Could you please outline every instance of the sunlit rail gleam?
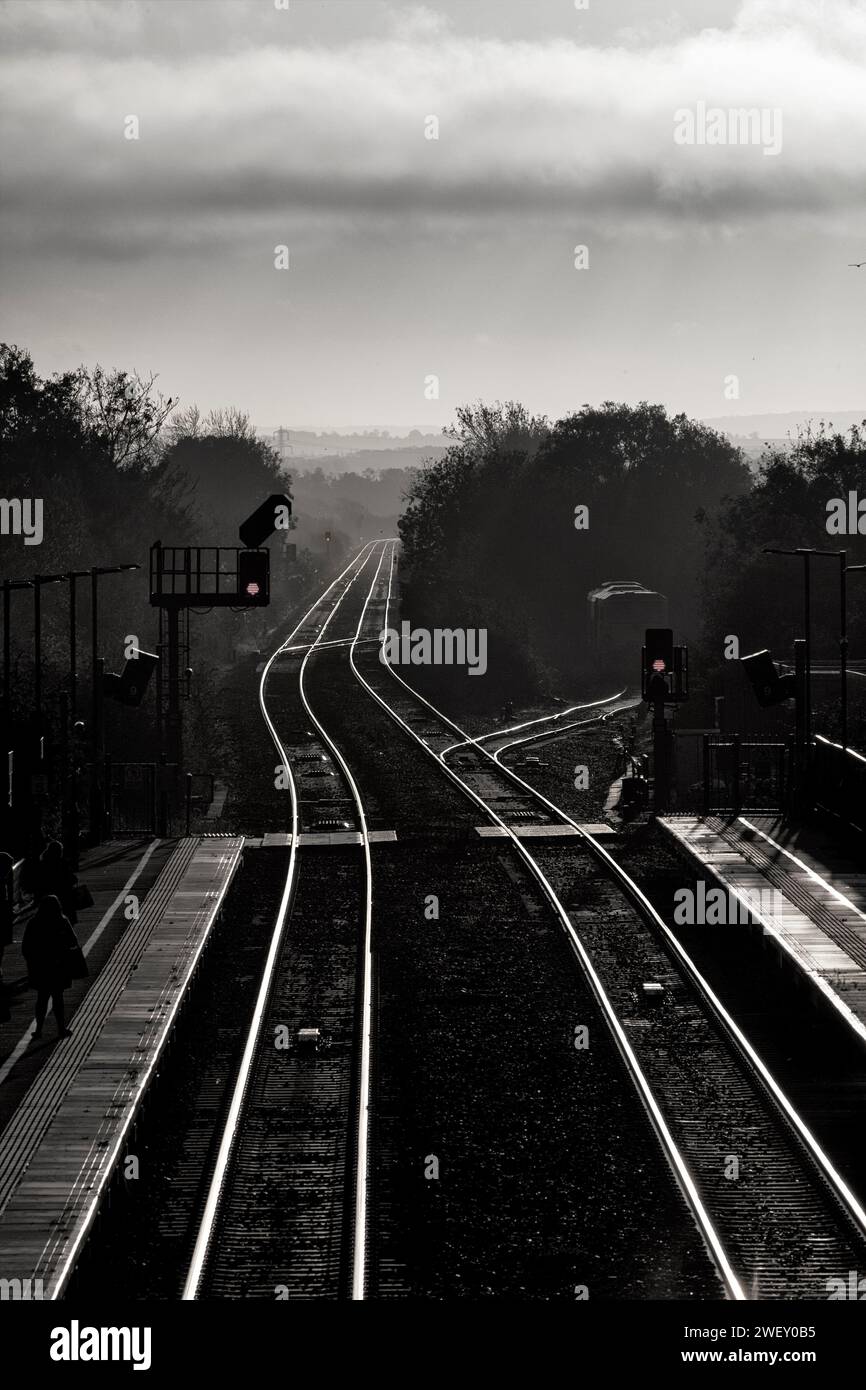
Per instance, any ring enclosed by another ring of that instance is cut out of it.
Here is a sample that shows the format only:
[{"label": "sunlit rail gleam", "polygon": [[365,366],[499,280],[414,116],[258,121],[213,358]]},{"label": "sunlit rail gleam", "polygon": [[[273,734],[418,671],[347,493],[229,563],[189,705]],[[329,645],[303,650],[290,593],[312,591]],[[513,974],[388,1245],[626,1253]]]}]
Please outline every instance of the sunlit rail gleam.
[{"label": "sunlit rail gleam", "polygon": [[[369,556],[373,543],[368,543],[316,600],[265,664],[259,686],[259,704],[264,721],[286,775],[291,804],[289,862],[284,886],[266,957],[255,1005],[224,1126],[207,1196],[182,1294],[183,1300],[193,1300],[198,1296],[210,1246],[213,1237],[227,1175],[242,1118],[253,1064],[280,954],[297,879],[298,815],[297,788],[291,770],[289,757],[267,708],[266,693],[267,678],[275,661],[289,649],[296,635],[327,596],[352,573],[338,600],[339,604]],[[307,657],[328,626],[336,605],[311,644],[307,644]],[[369,847],[367,843],[368,890],[367,895],[369,906]],[[357,1285],[356,1272],[353,1266],[353,1293]],[[366,1173],[362,1187],[366,1191]],[[360,1284],[363,1290],[363,1268]]]},{"label": "sunlit rail gleam", "polygon": [[[350,662],[357,678],[372,697],[404,731],[432,757],[446,774],[507,836],[532,873],[557,916],[580,962],[612,1035],[654,1127],[678,1181],[716,1264],[729,1297],[739,1301],[746,1297],[686,1163],[673,1137],[615,1010],[585,949],[552,885],[525,845],[492,807],[449,766],[444,757],[432,748],[371,685],[356,666],[354,643],[350,650]],[[381,658],[390,673],[412,696],[459,736],[461,743],[473,742],[463,730],[416,691],[396,672],[387,660],[383,649]],[[392,542],[385,619],[387,628],[392,595],[395,548]],[[492,762],[492,755],[479,744],[478,751]],[[357,631],[359,636],[365,619],[363,614]]]},{"label": "sunlit rail gleam", "polygon": [[[598,839],[500,760],[503,753],[538,736],[530,732],[491,752],[484,744],[505,731],[499,729],[473,738],[412,687],[390,664],[383,649],[382,662],[415,703],[425,706],[435,718],[459,738],[439,753],[373,688],[356,666],[353,646],[349,655],[356,676],[376,701],[508,837],[544,891],[586,973],[631,1074],[647,1106],[660,1139],[719,1268],[730,1297],[743,1300],[746,1295],[691,1176],[688,1166],[674,1141],[608,997],[567,914],[552,885],[524,843],[483,798],[446,761],[448,755],[468,745],[560,822],[571,827],[612,875],[634,906],[664,939],[683,969],[684,973],[806,1151],[833,1196],[861,1235],[866,1236],[866,1212],[754,1048],[669,927],[637,884]],[[392,546],[384,626],[389,625],[395,550]]]}]

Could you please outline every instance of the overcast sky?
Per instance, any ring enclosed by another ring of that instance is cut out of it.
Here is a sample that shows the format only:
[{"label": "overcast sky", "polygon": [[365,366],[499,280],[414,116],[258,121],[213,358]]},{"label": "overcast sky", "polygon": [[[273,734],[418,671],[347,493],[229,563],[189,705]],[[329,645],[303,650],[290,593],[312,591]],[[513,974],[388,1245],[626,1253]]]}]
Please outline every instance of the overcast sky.
[{"label": "overcast sky", "polygon": [[[7,0],[0,4],[0,154],[2,158],[0,337],[30,349],[43,374],[84,362],[157,371],[164,391],[204,407],[237,403],[261,425],[441,425],[463,400],[515,398],[550,416],[605,399],[654,401],[700,416],[865,406],[866,272],[846,263],[866,259],[866,6],[831,0],[685,0],[677,7],[641,0],[455,0],[426,5],[367,0],[180,0]],[[676,112],[710,108],[779,111],[781,144],[677,144]],[[289,247],[289,270],[275,269],[275,246]],[[575,269],[575,246],[588,247],[589,268]],[[431,376],[439,378],[439,399],[424,396]]]}]

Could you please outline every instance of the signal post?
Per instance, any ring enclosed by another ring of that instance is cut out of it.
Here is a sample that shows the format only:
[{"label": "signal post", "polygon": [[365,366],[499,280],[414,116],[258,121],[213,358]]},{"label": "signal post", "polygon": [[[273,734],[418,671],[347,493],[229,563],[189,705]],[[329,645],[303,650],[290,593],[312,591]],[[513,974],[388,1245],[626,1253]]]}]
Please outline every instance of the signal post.
[{"label": "signal post", "polygon": [[646,628],[642,659],[642,698],[653,706],[653,809],[656,814],[669,809],[672,783],[672,737],[666,720],[665,707],[688,699],[688,651],[686,645],[674,645],[672,628]]},{"label": "signal post", "polygon": [[159,715],[164,734],[165,791],[172,789],[172,801],[177,809],[183,768],[181,649],[189,653],[188,618],[190,608],[227,607],[237,609],[267,606],[270,601],[270,551],[261,545],[276,529],[289,529],[292,508],[289,496],[274,493],[238,528],[243,547],[169,547],[155,541],[150,554],[150,603],[160,609],[160,644],[166,655],[167,678],[159,686]]}]

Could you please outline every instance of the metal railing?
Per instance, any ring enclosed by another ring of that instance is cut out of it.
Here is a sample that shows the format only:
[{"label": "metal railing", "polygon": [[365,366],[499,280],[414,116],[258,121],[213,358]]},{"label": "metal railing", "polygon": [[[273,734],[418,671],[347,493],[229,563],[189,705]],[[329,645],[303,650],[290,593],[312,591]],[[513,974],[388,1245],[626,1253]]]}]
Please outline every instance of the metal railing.
[{"label": "metal railing", "polygon": [[819,735],[813,745],[809,771],[809,793],[816,803],[859,831],[866,832],[866,757],[850,748],[846,748]]},{"label": "metal railing", "polygon": [[739,735],[703,734],[703,814],[726,813],[745,809],[760,810],[783,810],[790,792],[792,745],[789,741],[751,736],[745,740]]},{"label": "metal railing", "polygon": [[156,767],[155,763],[109,761],[106,770],[109,830],[111,835],[128,835],[155,834],[157,827],[157,784]]}]

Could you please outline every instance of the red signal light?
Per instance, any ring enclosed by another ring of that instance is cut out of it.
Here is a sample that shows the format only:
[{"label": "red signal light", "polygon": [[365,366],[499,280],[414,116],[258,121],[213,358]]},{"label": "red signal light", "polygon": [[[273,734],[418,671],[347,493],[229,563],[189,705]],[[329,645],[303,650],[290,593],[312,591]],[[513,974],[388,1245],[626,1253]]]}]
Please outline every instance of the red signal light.
[{"label": "red signal light", "polygon": [[263,550],[239,550],[238,555],[237,594],[242,603],[257,606],[267,605],[269,598],[269,551]]}]

